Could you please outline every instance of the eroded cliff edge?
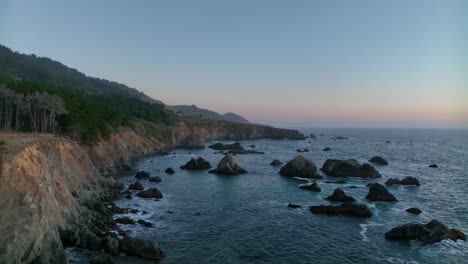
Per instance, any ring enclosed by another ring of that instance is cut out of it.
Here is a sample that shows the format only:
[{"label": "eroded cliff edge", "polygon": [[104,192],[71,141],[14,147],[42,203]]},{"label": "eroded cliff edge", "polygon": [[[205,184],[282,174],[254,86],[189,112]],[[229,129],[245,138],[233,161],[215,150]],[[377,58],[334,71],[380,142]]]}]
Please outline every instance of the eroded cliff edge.
[{"label": "eroded cliff edge", "polygon": [[198,121],[181,122],[172,127],[156,126],[151,123],[139,122],[133,129],[123,128],[105,140],[93,145],[80,145],[76,141],[43,134],[0,132],[0,137],[7,140],[7,145],[0,148],[0,263],[67,263],[58,229],[65,229],[79,216],[92,214],[85,205],[90,201],[106,199],[112,196],[114,190],[118,187],[113,178],[101,176],[106,172],[128,161],[133,156],[148,154],[166,147],[200,147],[208,140],[227,139],[246,139],[267,138],[280,139],[284,138],[295,139],[302,139],[303,135],[294,130],[276,129],[269,126],[237,124],[210,121],[204,122]]}]

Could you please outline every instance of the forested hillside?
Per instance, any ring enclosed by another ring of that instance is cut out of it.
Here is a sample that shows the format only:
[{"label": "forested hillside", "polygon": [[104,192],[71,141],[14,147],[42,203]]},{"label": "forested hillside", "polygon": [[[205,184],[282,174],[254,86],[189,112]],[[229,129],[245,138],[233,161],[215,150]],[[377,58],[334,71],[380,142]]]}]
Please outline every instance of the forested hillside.
[{"label": "forested hillside", "polygon": [[84,93],[88,95],[111,93],[126,96],[134,97],[146,102],[155,103],[162,103],[151,98],[135,89],[119,83],[102,79],[87,76],[75,69],[66,66],[61,63],[45,57],[39,57],[33,54],[29,55],[18,53],[0,44],[0,75],[8,78],[25,80],[34,82],[38,82],[45,85],[70,88]]}]

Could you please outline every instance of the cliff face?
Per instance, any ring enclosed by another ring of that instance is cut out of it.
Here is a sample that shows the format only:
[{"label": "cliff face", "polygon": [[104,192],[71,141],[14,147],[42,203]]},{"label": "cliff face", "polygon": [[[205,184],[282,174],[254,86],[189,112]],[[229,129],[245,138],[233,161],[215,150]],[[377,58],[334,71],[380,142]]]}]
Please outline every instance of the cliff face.
[{"label": "cliff face", "polygon": [[106,140],[92,146],[79,144],[70,140],[42,134],[0,132],[0,137],[7,141],[7,146],[0,147],[0,263],[67,263],[58,230],[65,228],[87,209],[83,205],[86,201],[100,199],[108,194],[110,186],[115,188],[116,184],[113,179],[99,176],[101,172],[123,162],[127,162],[131,156],[146,154],[161,148],[173,146],[196,147],[204,145],[207,140],[224,139],[285,138],[299,139],[304,137],[299,132],[290,130],[278,130],[264,126],[221,123],[214,125],[210,120],[209,124],[182,122],[173,127],[162,127],[149,124],[144,124],[134,130],[122,129]]}]

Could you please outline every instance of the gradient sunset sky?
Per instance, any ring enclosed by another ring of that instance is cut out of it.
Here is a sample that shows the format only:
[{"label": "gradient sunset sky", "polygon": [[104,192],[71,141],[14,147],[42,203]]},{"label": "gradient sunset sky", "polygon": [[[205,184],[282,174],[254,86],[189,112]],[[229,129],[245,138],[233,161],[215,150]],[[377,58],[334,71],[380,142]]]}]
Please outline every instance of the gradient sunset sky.
[{"label": "gradient sunset sky", "polygon": [[235,112],[254,122],[283,126],[401,127],[468,127],[468,1],[443,0],[365,1],[247,0],[225,1],[221,0],[121,1],[34,1],[0,0],[0,43],[20,52],[52,58],[90,75],[124,83],[168,104],[191,104],[221,112]]}]

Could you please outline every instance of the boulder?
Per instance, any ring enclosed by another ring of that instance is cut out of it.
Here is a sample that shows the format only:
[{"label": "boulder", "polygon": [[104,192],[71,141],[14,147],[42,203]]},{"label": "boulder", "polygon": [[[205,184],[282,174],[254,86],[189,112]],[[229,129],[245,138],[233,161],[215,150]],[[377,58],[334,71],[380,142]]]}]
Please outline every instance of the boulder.
[{"label": "boulder", "polygon": [[109,255],[105,254],[102,254],[95,256],[90,259],[89,263],[92,264],[117,264],[117,262],[114,258]]},{"label": "boulder", "polygon": [[108,235],[102,238],[102,247],[105,252],[112,255],[118,255],[119,251],[119,243],[117,239],[109,235]]},{"label": "boulder", "polygon": [[244,150],[244,149],[239,142],[234,142],[236,143],[228,144],[217,143],[209,146],[209,148],[217,150]]},{"label": "boulder", "polygon": [[308,178],[317,179],[321,179],[322,177],[317,171],[315,164],[310,160],[301,155],[298,155],[293,159],[287,162],[280,170],[279,174],[283,176],[294,177]]},{"label": "boulder", "polygon": [[118,206],[114,205],[112,205],[110,209],[111,210],[113,214],[126,214],[128,211],[128,209],[122,208]]},{"label": "boulder", "polygon": [[382,185],[378,183],[374,183],[372,184],[368,184],[369,190],[368,194],[365,198],[370,201],[379,202],[397,202],[397,199]]},{"label": "boulder", "polygon": [[326,199],[331,201],[340,202],[352,202],[356,201],[353,197],[346,195],[344,191],[342,189],[338,188],[336,189],[335,189],[332,195],[325,198]]},{"label": "boulder", "polygon": [[144,188],[142,184],[140,183],[142,182],[137,181],[134,183],[129,185],[128,189],[131,190],[140,190],[138,191],[144,190]]},{"label": "boulder", "polygon": [[80,237],[77,231],[76,230],[68,229],[63,229],[59,228],[59,234],[63,245],[67,247],[74,247],[80,244]]},{"label": "boulder", "polygon": [[379,172],[372,166],[368,164],[361,165],[357,161],[353,159],[345,160],[332,159],[328,159],[323,165],[321,169],[324,173],[330,176],[341,177],[349,177],[372,178],[380,178],[381,176]]},{"label": "boulder", "polygon": [[264,152],[253,150],[229,150],[228,153],[229,154],[235,155],[248,154],[265,154]]},{"label": "boulder", "polygon": [[150,173],[147,172],[142,170],[143,171],[137,171],[135,175],[135,178],[140,179],[146,179],[150,177]]},{"label": "boulder", "polygon": [[80,241],[78,247],[86,249],[93,251],[98,251],[102,249],[102,243],[101,238],[100,238],[90,231],[89,230],[85,230],[80,236]]},{"label": "boulder", "polygon": [[331,151],[332,149],[328,147],[327,147],[322,150],[324,151]]},{"label": "boulder", "polygon": [[154,225],[150,222],[148,222],[144,220],[141,219],[137,221],[137,223],[146,227],[151,227]]},{"label": "boulder", "polygon": [[151,182],[160,182],[163,180],[158,176],[153,176],[155,177],[150,177],[149,180]]},{"label": "boulder", "polygon": [[210,163],[204,159],[200,157],[199,157],[196,159],[193,158],[184,165],[180,167],[181,169],[194,170],[201,170],[208,169],[212,167]]},{"label": "boulder", "polygon": [[418,208],[409,208],[405,210],[405,211],[409,213],[418,215],[422,213],[422,211]]},{"label": "boulder", "polygon": [[165,171],[165,173],[170,174],[174,174],[175,172],[175,171],[172,167],[168,167]]},{"label": "boulder", "polygon": [[136,222],[132,219],[126,216],[124,217],[116,218],[115,221],[116,223],[128,225],[134,225],[135,223]]},{"label": "boulder", "polygon": [[363,204],[349,203],[344,203],[338,206],[326,205],[312,206],[309,208],[312,213],[315,214],[341,215],[360,217],[365,218],[369,218],[372,216],[372,212],[370,210],[367,206]]},{"label": "boulder", "polygon": [[403,225],[393,228],[385,234],[385,238],[391,240],[417,240],[425,244],[430,244],[442,241],[448,239],[456,241],[457,240],[466,240],[465,234],[460,231],[456,229],[450,229],[437,220],[432,220],[426,224],[407,224]]},{"label": "boulder", "polygon": [[249,145],[250,148],[256,148],[256,145],[252,144],[253,145]]},{"label": "boulder", "polygon": [[315,183],[308,184],[304,184],[299,186],[300,189],[303,189],[312,191],[317,192],[321,192],[321,188],[320,187],[317,183],[313,182]]},{"label": "boulder", "polygon": [[247,173],[247,171],[238,165],[235,161],[232,155],[228,154],[226,154],[221,161],[220,161],[215,169],[209,171],[209,173],[221,174],[226,175],[236,175],[240,174]]},{"label": "boulder", "polygon": [[413,177],[407,177],[401,180],[400,180],[396,178],[392,178],[386,181],[385,184],[386,185],[393,185],[397,184],[402,185],[411,185],[420,186],[419,180],[417,178]]},{"label": "boulder", "polygon": [[432,164],[427,167],[434,168],[438,168],[438,165],[436,164]]},{"label": "boulder", "polygon": [[128,255],[135,256],[147,259],[158,260],[163,257],[163,253],[160,248],[158,242],[153,240],[137,239],[126,236],[119,241],[119,246],[120,250]]},{"label": "boulder", "polygon": [[301,205],[293,204],[289,203],[288,206],[288,208],[291,208],[295,209],[303,207]]},{"label": "boulder", "polygon": [[152,188],[142,191],[140,191],[137,195],[142,198],[155,198],[159,199],[163,198],[163,194],[156,188]]},{"label": "boulder", "polygon": [[388,162],[383,158],[379,156],[376,156],[372,157],[369,161],[369,162],[380,165],[388,165]]},{"label": "boulder", "polygon": [[270,165],[275,166],[279,166],[283,164],[282,162],[276,159],[274,160],[270,163]]}]

